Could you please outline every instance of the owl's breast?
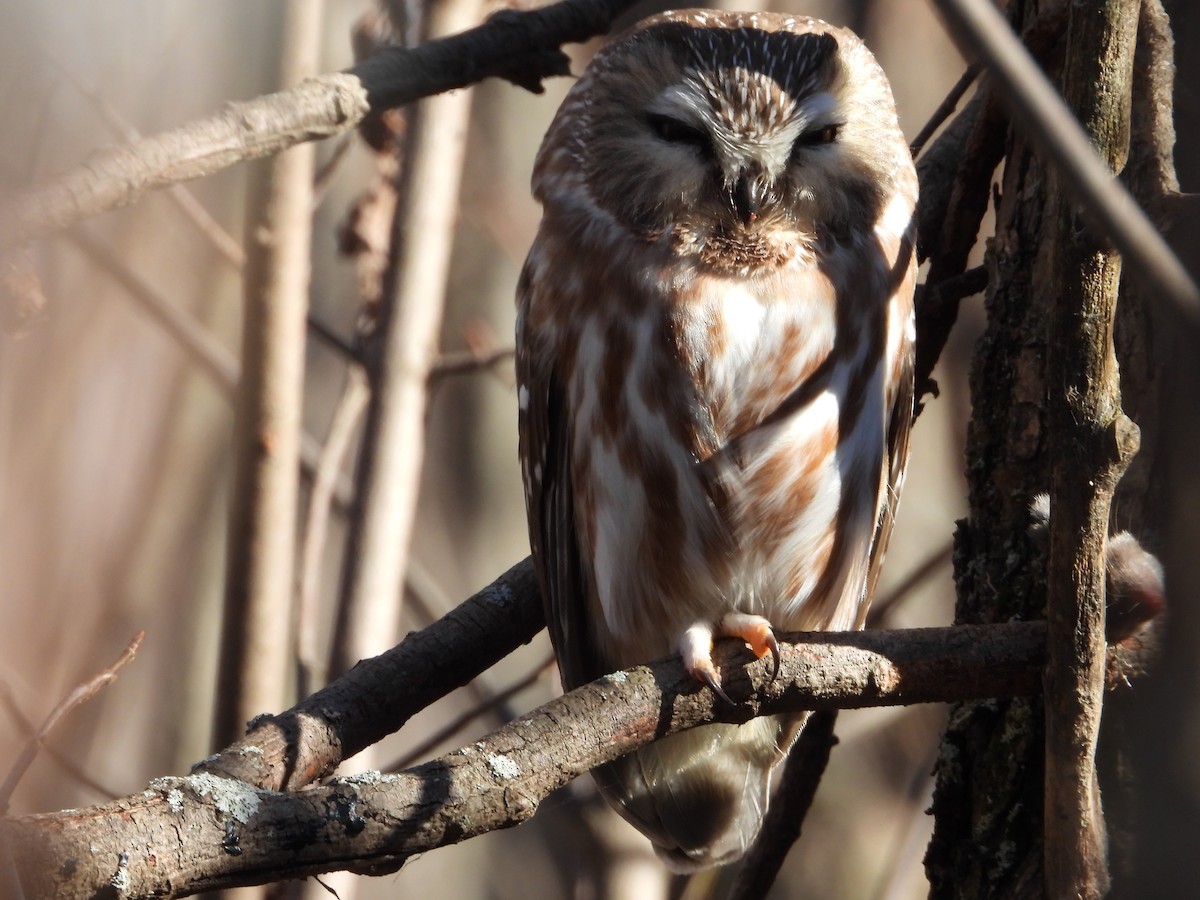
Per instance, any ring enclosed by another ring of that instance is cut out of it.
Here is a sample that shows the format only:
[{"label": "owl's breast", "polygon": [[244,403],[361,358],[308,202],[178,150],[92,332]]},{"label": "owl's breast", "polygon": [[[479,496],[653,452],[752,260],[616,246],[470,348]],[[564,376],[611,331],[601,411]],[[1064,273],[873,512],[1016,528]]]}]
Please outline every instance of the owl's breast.
[{"label": "owl's breast", "polygon": [[[671,639],[690,623],[734,608],[766,614],[783,628],[824,625],[827,611],[812,621],[796,612],[818,588],[839,596],[849,574],[839,560],[833,537],[846,470],[836,451],[850,376],[850,356],[838,335],[838,312],[833,288],[817,268],[793,265],[761,278],[739,279],[694,270],[622,287],[638,297],[620,304],[624,315],[612,315],[616,302],[596,304],[609,314],[585,313],[575,320],[569,360],[578,526],[585,546],[591,547],[596,598],[606,626],[599,635],[603,653],[616,664],[646,659],[672,650]],[[883,415],[860,443],[875,447],[868,462],[879,478]],[[873,490],[864,493],[859,525],[869,533],[875,503]],[[596,287],[617,290],[618,284],[601,278]]]}]

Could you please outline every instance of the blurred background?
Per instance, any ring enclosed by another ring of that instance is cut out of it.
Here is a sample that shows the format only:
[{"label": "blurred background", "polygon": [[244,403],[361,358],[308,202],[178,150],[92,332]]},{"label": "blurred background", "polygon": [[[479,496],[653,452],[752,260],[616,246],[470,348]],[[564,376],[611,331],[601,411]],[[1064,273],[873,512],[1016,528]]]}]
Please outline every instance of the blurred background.
[{"label": "blurred background", "polygon": [[[234,465],[233,390],[241,349],[244,253],[257,167],[239,165],[37,243],[30,250],[41,293],[0,311],[0,769],[14,759],[29,731],[74,684],[110,663],[138,629],[147,631],[141,652],[120,678],[61,726],[14,796],[14,813],[84,806],[138,790],[154,776],[180,772],[221,745],[214,732]],[[516,401],[511,369],[514,283],[539,219],[527,186],[537,145],[570,81],[555,78],[541,97],[495,80],[456,95],[469,105],[457,202],[447,210],[448,273],[420,298],[441,312],[427,404],[410,444],[419,452],[405,595],[386,596],[373,654],[443,613],[529,553],[516,451]],[[170,128],[281,86],[279,61],[294,33],[278,0],[110,0],[102,4],[44,4],[14,0],[0,5],[0,184],[8,192],[83,164],[94,150]],[[900,898],[924,896],[923,855],[941,706],[842,713],[837,747],[809,818],[771,897]],[[426,855],[379,879],[331,877],[341,896],[570,897],[721,897],[723,874],[668,879],[644,842],[598,802],[585,778],[549,799],[531,824]],[[303,428],[316,448],[325,442],[348,382],[356,331],[364,321],[364,261],[355,237],[386,168],[357,135],[318,144],[311,248],[310,325],[303,358]],[[890,609],[888,627],[947,624],[954,608],[947,551],[954,520],[965,512],[961,451],[968,408],[964,366],[982,317],[977,298],[968,302],[935,376],[942,389],[917,422],[908,482],[880,591],[886,596],[922,566],[932,573]],[[859,31],[891,77],[905,133],[914,136],[965,68],[925,0],[806,0],[794,3],[739,5],[814,15]],[[560,691],[544,635],[341,771],[387,767],[461,714],[539,670],[528,686],[425,754],[429,757],[461,745]],[[318,688],[330,670],[346,546],[345,512],[333,508],[324,540],[310,552],[309,607],[278,616],[271,637],[293,661],[276,712],[294,702],[299,684]],[[351,32],[379,7],[370,0],[324,0],[313,55],[318,73],[353,65]],[[452,18],[454,0],[441,0],[404,40]],[[300,480],[297,539],[304,537],[311,481]],[[457,10],[469,25],[499,7],[474,5]],[[599,44],[569,48],[578,72]],[[353,469],[359,425],[341,467]],[[668,6],[642,3],[628,21]]]}]

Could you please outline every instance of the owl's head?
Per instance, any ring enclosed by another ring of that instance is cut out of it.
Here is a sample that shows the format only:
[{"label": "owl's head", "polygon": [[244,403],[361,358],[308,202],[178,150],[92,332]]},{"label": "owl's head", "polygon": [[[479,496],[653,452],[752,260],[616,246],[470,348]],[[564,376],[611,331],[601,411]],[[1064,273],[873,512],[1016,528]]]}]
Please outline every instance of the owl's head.
[{"label": "owl's head", "polygon": [[812,19],[770,14],[723,13],[695,10],[663,14],[644,21],[604,49],[572,90],[548,136],[535,173],[535,191],[543,201],[552,203],[561,178],[542,177],[567,164],[577,167],[592,201],[630,231],[648,238],[672,231],[731,239],[780,229],[835,240],[872,223],[911,165],[886,78],[866,46],[852,33]]}]

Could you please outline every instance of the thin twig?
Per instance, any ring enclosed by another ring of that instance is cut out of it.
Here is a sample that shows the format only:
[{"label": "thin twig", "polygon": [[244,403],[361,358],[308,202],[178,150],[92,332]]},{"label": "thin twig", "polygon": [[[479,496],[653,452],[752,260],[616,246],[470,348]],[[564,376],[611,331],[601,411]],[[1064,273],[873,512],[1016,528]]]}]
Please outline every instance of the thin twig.
[{"label": "thin twig", "polygon": [[[241,369],[235,357],[193,317],[177,308],[125,264],[118,255],[80,228],[67,232],[65,237],[127,291],[130,297],[179,344],[210,378],[227,398],[232,398],[241,376]],[[301,436],[300,460],[302,472],[310,478],[316,472],[321,443],[305,431]],[[348,478],[343,472],[338,479],[334,493],[335,506],[340,512],[349,508],[354,490]]]},{"label": "thin twig", "polygon": [[[121,796],[121,792],[101,784],[76,764],[49,744],[43,746],[42,752],[67,775],[78,783],[105,798],[110,799]],[[21,709],[7,684],[0,682],[0,699],[18,728],[26,739],[33,738],[37,733],[37,728]]]},{"label": "thin twig", "polygon": [[218,386],[224,395],[231,396],[240,378],[240,368],[234,355],[195,318],[170,302],[158,291],[125,264],[119,255],[91,235],[87,229],[82,227],[66,233],[65,238],[78,249],[100,269],[121,285],[132,300],[173,338],[191,358]]},{"label": "thin twig", "polygon": [[476,720],[494,710],[537,682],[554,663],[554,657],[551,656],[536,667],[526,676],[493,696],[484,700],[455,718],[389,765],[382,767],[382,771],[395,772],[408,768],[421,760],[440,745],[448,740]]},{"label": "thin twig", "polygon": [[37,756],[49,735],[65,715],[93,697],[102,689],[115,680],[120,670],[135,658],[144,636],[144,630],[135,634],[117,660],[90,679],[77,685],[56,705],[40,727],[27,743],[0,788],[0,817],[7,815],[12,795],[26,772]]},{"label": "thin twig", "polygon": [[920,833],[917,826],[925,819],[922,812],[928,805],[932,791],[933,773],[939,750],[938,743],[931,734],[929,746],[914,770],[908,786],[908,795],[899,812],[887,863],[881,874],[877,888],[872,895],[872,900],[898,900],[902,896],[899,891],[907,865],[920,850]]},{"label": "thin twig", "polygon": [[910,144],[910,153],[914,159],[920,155],[929,140],[937,130],[956,109],[959,102],[977,78],[981,70],[979,64],[971,64],[964,72]]},{"label": "thin twig", "polygon": [[867,628],[878,628],[887,619],[899,602],[906,598],[914,589],[937,573],[951,560],[953,553],[953,543],[947,543],[929,555],[886,595],[872,603],[867,620]]},{"label": "thin twig", "polygon": [[315,690],[322,675],[316,637],[319,591],[328,520],[338,476],[356,426],[369,398],[369,389],[364,371],[356,364],[347,368],[345,385],[335,408],[327,436],[317,463],[310,492],[300,557],[295,646],[298,689],[298,696],[307,696]]},{"label": "thin twig", "polygon": [[343,358],[357,364],[362,364],[361,353],[347,340],[337,333],[329,326],[310,311],[307,322],[309,331]]},{"label": "thin twig", "polygon": [[481,352],[472,350],[444,353],[435,360],[430,367],[429,375],[431,379],[460,374],[467,374],[490,368],[500,363],[511,359],[515,351],[513,347],[500,347]]}]

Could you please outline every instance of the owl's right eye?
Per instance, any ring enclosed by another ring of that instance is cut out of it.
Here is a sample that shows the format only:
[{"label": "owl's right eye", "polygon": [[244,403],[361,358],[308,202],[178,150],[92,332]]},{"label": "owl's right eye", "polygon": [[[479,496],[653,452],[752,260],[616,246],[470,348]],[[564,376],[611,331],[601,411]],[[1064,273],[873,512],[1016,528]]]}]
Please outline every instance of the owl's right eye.
[{"label": "owl's right eye", "polygon": [[657,114],[651,114],[648,118],[648,122],[652,130],[658,138],[669,143],[682,144],[694,147],[706,154],[711,153],[712,147],[711,139],[707,132],[668,116]]}]

